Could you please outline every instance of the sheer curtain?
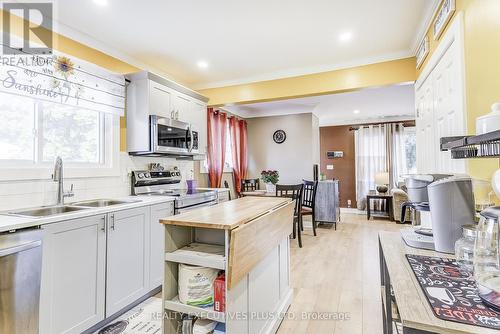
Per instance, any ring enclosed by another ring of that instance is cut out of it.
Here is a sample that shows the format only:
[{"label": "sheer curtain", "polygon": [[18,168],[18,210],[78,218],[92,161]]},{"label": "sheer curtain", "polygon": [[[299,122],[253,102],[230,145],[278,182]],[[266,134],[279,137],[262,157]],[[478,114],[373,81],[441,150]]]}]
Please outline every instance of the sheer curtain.
[{"label": "sheer curtain", "polygon": [[390,124],[390,131],[388,131],[391,139],[390,145],[391,151],[391,157],[389,166],[390,176],[390,187],[397,187],[399,180],[402,175],[408,174],[407,166],[405,161],[406,157],[405,147],[404,128],[403,123],[394,124]]},{"label": "sheer curtain", "polygon": [[388,170],[388,165],[386,139],[386,134],[387,130],[386,125],[371,125],[367,127],[360,127],[355,133],[355,143],[356,189],[357,205],[358,209],[363,210],[366,208],[366,196],[371,189],[375,189],[375,175],[380,172],[384,172]]}]

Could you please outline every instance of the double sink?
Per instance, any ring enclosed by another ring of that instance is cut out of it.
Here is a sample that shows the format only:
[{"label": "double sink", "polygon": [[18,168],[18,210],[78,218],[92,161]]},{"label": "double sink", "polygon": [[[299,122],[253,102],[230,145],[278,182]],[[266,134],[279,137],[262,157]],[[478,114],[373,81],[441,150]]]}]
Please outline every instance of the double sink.
[{"label": "double sink", "polygon": [[37,218],[41,218],[53,216],[63,214],[71,213],[92,208],[98,208],[139,202],[142,200],[131,200],[127,201],[110,199],[96,199],[98,200],[93,200],[77,202],[65,205],[46,206],[28,209],[23,209],[14,211],[10,211],[6,214],[10,215],[22,217]]}]

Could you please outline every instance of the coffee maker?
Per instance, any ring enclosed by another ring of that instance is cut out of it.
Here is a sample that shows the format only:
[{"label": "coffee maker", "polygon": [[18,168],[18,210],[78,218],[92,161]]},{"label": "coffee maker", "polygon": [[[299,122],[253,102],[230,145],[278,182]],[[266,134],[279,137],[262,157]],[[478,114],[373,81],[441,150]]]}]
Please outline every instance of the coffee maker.
[{"label": "coffee maker", "polygon": [[[454,244],[462,235],[462,226],[473,223],[474,219],[474,199],[471,179],[467,176],[456,176],[439,174],[411,176],[406,181],[409,199],[413,201],[413,206],[418,208],[421,222],[415,222],[414,227],[409,229],[403,229],[401,233],[404,240],[410,247],[429,249],[447,253],[454,253]],[[425,212],[425,222],[423,214]]]}]

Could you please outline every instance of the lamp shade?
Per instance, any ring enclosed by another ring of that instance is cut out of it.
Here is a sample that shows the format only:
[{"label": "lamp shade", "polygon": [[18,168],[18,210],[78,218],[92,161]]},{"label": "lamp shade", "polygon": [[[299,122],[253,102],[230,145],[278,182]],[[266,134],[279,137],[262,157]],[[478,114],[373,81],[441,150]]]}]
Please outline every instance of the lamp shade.
[{"label": "lamp shade", "polygon": [[378,185],[385,185],[389,184],[389,173],[387,172],[380,172],[382,173],[377,173],[375,177],[375,184]]}]

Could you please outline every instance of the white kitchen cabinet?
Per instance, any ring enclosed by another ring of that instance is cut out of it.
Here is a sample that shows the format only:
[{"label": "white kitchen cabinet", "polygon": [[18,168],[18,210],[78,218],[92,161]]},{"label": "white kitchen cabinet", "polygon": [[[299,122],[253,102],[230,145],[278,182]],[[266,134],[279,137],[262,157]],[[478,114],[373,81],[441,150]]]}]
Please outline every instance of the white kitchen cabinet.
[{"label": "white kitchen cabinet", "polygon": [[149,291],[163,284],[164,270],[164,244],[165,236],[164,225],[159,223],[159,219],[174,215],[174,207],[172,202],[164,203],[151,206],[150,234],[149,251],[150,254],[149,261],[150,272],[149,277]]},{"label": "white kitchen cabinet", "polygon": [[149,105],[149,114],[161,116],[169,118],[173,118],[174,114],[173,96],[173,92],[171,89],[153,81],[149,80]]},{"label": "white kitchen cabinet", "polygon": [[191,123],[193,124],[194,130],[198,131],[198,142],[199,142],[198,146],[200,154],[206,154],[207,150],[207,104],[202,101],[197,100],[193,100],[191,104],[191,108],[193,109],[192,114],[194,117]]},{"label": "white kitchen cabinet", "polygon": [[105,279],[106,257],[106,238],[105,223],[106,215],[100,215],[62,222],[44,225],[43,255],[40,304],[40,334],[73,333],[79,333],[105,319]]},{"label": "white kitchen cabinet", "polygon": [[174,116],[173,118],[187,123],[191,123],[195,115],[192,115],[192,109],[190,108],[191,104],[192,98],[184,94],[178,92],[174,92],[173,104]]},{"label": "white kitchen cabinet", "polygon": [[150,211],[148,207],[142,207],[128,210],[119,211],[108,214],[108,226],[106,282],[106,316],[110,316],[144,295],[148,292],[149,284],[149,251],[148,247],[150,223]]}]

